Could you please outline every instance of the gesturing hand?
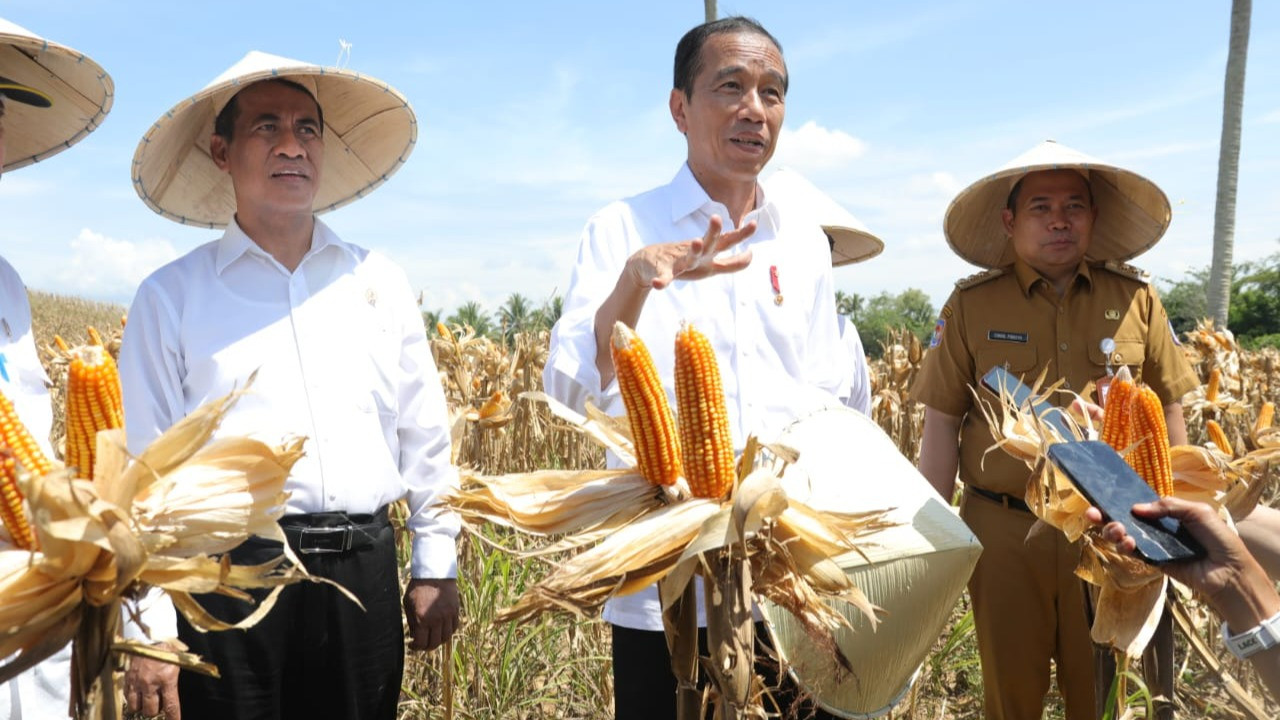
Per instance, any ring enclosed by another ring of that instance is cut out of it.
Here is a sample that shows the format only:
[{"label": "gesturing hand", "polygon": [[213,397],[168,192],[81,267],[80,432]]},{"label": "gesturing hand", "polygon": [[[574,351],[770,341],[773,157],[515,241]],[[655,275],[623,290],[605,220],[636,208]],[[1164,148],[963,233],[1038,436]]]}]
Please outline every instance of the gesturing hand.
[{"label": "gesturing hand", "polygon": [[698,279],[745,268],[751,261],[750,250],[724,259],[717,259],[718,254],[751,236],[758,226],[754,220],[737,229],[722,234],[722,221],[718,215],[712,215],[705,236],[684,241],[646,246],[628,258],[624,273],[638,288],[663,289],[676,279]]}]

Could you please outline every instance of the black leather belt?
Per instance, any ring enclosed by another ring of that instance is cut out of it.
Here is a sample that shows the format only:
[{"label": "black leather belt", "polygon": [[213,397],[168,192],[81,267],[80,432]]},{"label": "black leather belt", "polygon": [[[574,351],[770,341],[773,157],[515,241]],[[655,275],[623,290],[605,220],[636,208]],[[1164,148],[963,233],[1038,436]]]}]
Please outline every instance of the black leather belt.
[{"label": "black leather belt", "polygon": [[379,532],[389,526],[387,510],[385,506],[374,514],[349,514],[341,512],[331,512],[291,515],[281,517],[280,524],[291,547],[300,554],[342,553],[372,546]]},{"label": "black leather belt", "polygon": [[1018,510],[1024,512],[1031,513],[1030,508],[1024,500],[1015,496],[1003,493],[990,491],[971,485],[966,485],[965,489],[979,496],[987,499],[1004,506],[1005,508]]}]

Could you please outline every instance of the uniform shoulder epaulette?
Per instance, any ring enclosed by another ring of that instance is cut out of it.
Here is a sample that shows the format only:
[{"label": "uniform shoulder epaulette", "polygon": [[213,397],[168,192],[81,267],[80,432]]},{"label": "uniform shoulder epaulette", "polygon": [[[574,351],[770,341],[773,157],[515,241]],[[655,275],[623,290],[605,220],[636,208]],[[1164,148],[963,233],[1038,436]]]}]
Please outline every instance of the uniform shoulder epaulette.
[{"label": "uniform shoulder epaulette", "polygon": [[1145,284],[1149,284],[1151,280],[1151,275],[1146,271],[1126,263],[1115,260],[1108,260],[1101,264],[1102,268],[1119,275]]},{"label": "uniform shoulder epaulette", "polygon": [[999,277],[1006,273],[1006,268],[1001,267],[994,268],[962,278],[955,283],[956,288],[960,290],[966,290]]}]

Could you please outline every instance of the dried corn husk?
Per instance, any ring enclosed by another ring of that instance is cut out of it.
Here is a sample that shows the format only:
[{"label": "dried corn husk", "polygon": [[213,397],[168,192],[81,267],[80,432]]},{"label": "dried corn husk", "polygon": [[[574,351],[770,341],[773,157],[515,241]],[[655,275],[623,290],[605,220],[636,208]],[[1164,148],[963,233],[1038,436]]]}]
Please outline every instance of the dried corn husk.
[{"label": "dried corn husk", "polygon": [[[167,431],[130,464],[120,430],[100,433],[93,480],[80,480],[60,468],[41,476],[25,475],[18,480],[28,501],[41,550],[33,553],[0,544],[0,658],[18,654],[0,669],[0,684],[73,640],[73,706],[80,716],[95,708],[104,717],[118,717],[118,695],[114,692],[112,652],[137,652],[209,673],[210,667],[189,654],[145,648],[137,642],[117,643],[115,637],[122,609],[154,585],[168,591],[180,612],[198,629],[216,630],[228,627],[204,613],[190,593],[218,592],[240,597],[247,588],[279,587],[308,578],[300,563],[281,560],[254,567],[233,566],[227,557],[215,558],[253,535],[284,541],[276,521],[284,509],[283,481],[302,452],[302,440],[293,440],[278,448],[240,437],[208,442],[223,417],[239,397],[239,392],[209,403]],[[272,608],[273,594],[239,627],[249,627]]]},{"label": "dried corn husk", "polygon": [[[540,393],[526,393],[520,398],[546,403],[553,413],[620,458],[626,467],[608,471],[547,471],[492,477],[466,472],[450,503],[469,522],[495,522],[536,536],[561,535],[549,548],[589,547],[563,564],[498,615],[501,620],[525,621],[547,611],[594,612],[610,597],[623,596],[658,582],[664,607],[687,620],[691,611],[680,603],[696,574],[721,583],[707,593],[710,613],[727,615],[718,621],[714,653],[721,657],[737,657],[745,651],[736,639],[741,627],[739,592],[767,596],[794,614],[817,644],[840,656],[831,633],[849,620],[828,603],[843,601],[874,620],[877,609],[830,558],[857,551],[869,537],[893,524],[884,520],[882,511],[841,514],[820,511],[789,499],[778,480],[788,452],[772,455],[750,439],[738,480],[726,500],[693,498],[683,476],[672,486],[652,486],[636,471],[630,427],[625,418],[610,418],[589,405],[585,417]],[[736,711],[758,701],[737,672],[714,677],[718,696]],[[688,673],[687,652],[672,652],[682,672]],[[667,640],[687,649],[688,632]]]},{"label": "dried corn husk", "polygon": [[[1164,607],[1166,577],[1159,570],[1132,557],[1120,555],[1101,539],[1100,530],[1083,517],[1090,504],[1063,474],[1045,459],[1049,444],[1085,437],[1085,431],[1072,427],[1075,438],[1062,438],[1028,411],[1015,405],[1010,397],[1003,396],[996,411],[979,396],[998,445],[1026,462],[1034,473],[1027,492],[1027,502],[1041,521],[1062,531],[1068,540],[1081,542],[1081,560],[1076,574],[1100,589],[1092,632],[1095,643],[1106,644],[1130,657],[1137,657],[1149,642]],[[1248,492],[1242,475],[1217,454],[1199,446],[1176,446],[1171,449],[1174,495],[1221,507],[1230,494],[1242,495]],[[1121,368],[1119,377],[1132,382],[1127,368]],[[1040,399],[1048,399],[1051,389],[1037,394]],[[1017,433],[1013,438],[1003,436],[1010,428]],[[1025,451],[1032,446],[1039,446],[1035,454]],[[1219,401],[1227,394],[1219,393]]]}]

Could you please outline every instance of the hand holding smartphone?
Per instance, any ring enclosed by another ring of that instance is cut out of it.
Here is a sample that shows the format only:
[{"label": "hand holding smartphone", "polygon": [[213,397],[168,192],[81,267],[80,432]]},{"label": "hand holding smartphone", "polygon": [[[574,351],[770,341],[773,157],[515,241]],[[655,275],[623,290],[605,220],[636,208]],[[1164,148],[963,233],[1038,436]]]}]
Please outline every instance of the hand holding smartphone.
[{"label": "hand holding smartphone", "polygon": [[1204,557],[1205,550],[1176,519],[1168,517],[1150,520],[1137,517],[1131,512],[1134,504],[1159,501],[1159,495],[1108,445],[1099,441],[1055,443],[1048,448],[1049,459],[1063,472],[1088,500],[1102,512],[1105,521],[1118,521],[1123,525],[1127,534],[1135,540],[1137,555],[1146,562],[1155,565]]}]

